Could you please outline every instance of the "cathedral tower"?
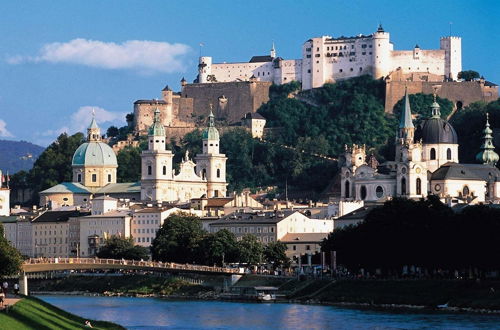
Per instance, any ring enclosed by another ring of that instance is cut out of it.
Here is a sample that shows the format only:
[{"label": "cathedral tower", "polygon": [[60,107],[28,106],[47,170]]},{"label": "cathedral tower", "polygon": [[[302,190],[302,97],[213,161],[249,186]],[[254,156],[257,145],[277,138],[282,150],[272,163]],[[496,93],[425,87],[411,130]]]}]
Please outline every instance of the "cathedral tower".
[{"label": "cathedral tower", "polygon": [[196,163],[196,169],[197,173],[202,179],[207,181],[207,197],[225,197],[227,188],[226,177],[226,161],[227,159],[224,154],[220,154],[219,149],[220,140],[218,131],[215,127],[215,118],[211,110],[210,112],[208,126],[203,132],[202,137],[202,153],[197,155],[195,159]]},{"label": "cathedral tower", "polygon": [[160,110],[157,108],[154,113],[154,118],[153,125],[149,128],[148,139],[148,150],[143,151],[141,155],[141,200],[161,201],[166,200],[175,200],[171,195],[171,190],[168,185],[173,181],[172,163],[173,155],[171,151],[166,149],[166,138],[165,129],[160,119]]},{"label": "cathedral tower", "polygon": [[495,152],[495,148],[493,144],[493,135],[492,137],[493,132],[490,127],[489,120],[489,116],[487,112],[486,117],[486,126],[483,132],[483,137],[484,141],[481,146],[481,150],[476,156],[476,160],[480,163],[487,165],[495,166],[499,159],[499,155]]}]

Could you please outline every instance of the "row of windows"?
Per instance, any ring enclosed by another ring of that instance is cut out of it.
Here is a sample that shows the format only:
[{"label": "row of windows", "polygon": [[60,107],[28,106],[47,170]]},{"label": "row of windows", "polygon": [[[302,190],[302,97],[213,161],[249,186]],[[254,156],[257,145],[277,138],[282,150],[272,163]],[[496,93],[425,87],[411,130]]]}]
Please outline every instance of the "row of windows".
[{"label": "row of windows", "polygon": [[274,233],[276,228],[272,227],[223,227],[219,229],[214,230],[217,231],[225,229],[228,230],[233,233]]},{"label": "row of windows", "polygon": [[132,220],[133,224],[159,224],[159,220]]},{"label": "row of windows", "polygon": [[144,242],[142,243],[148,242],[148,243],[153,241],[154,239],[154,237],[139,237],[135,238],[135,240],[137,243]]},{"label": "row of windows", "polygon": [[[96,175],[95,173],[91,175],[91,181],[95,183],[96,181],[97,183],[97,173]],[[77,174],[77,182],[82,182],[82,174],[78,173],[80,174]],[[107,175],[108,181],[108,183],[112,182],[112,175],[110,174]]]},{"label": "row of windows", "polygon": [[[62,238],[60,236],[59,239],[59,243],[56,241],[58,241],[56,237],[52,237],[54,238],[35,239],[35,244],[62,244],[63,242]],[[65,241],[65,243],[68,243],[68,240],[66,236]]]},{"label": "row of windows", "polygon": [[[430,153],[430,160],[436,160],[436,152],[435,148],[431,148]],[[450,148],[448,148],[446,152],[447,161],[452,159],[452,152]]]},{"label": "row of windows", "polygon": [[[36,231],[34,232],[35,236],[47,235],[47,231],[39,231],[41,232]],[[48,235],[52,235],[52,231],[50,229],[48,232]],[[58,233],[54,230],[53,234],[55,235]],[[63,233],[62,229],[60,232],[61,236]],[[66,229],[66,234],[67,236],[68,232]]]},{"label": "row of windows", "polygon": [[157,233],[158,231],[158,229],[156,229],[150,228],[152,229],[147,228],[144,228],[140,229],[133,229],[133,233]]}]

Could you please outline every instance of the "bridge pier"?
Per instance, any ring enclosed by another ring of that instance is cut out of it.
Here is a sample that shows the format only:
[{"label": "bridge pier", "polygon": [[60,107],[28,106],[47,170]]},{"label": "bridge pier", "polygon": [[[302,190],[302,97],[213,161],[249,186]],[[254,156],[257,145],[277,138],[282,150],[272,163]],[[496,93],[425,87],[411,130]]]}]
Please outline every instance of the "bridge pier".
[{"label": "bridge pier", "polygon": [[28,279],[25,272],[23,272],[20,274],[19,281],[19,285],[20,293],[23,295],[27,296],[28,294]]}]

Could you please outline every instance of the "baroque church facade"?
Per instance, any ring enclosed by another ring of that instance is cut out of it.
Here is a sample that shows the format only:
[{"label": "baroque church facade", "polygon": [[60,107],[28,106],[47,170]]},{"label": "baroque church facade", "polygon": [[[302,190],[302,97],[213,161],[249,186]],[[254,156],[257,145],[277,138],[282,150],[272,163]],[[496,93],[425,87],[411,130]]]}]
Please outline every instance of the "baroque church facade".
[{"label": "baroque church facade", "polygon": [[104,195],[133,201],[158,202],[186,202],[193,198],[210,197],[225,197],[227,193],[226,170],[226,156],[220,153],[220,140],[219,133],[214,124],[214,115],[210,113],[208,127],[202,132],[202,153],[197,155],[194,161],[189,157],[188,151],[180,164],[180,169],[177,174],[173,167],[173,152],[166,149],[166,138],[165,129],[160,120],[160,112],[157,108],[154,112],[154,120],[148,132],[148,149],[143,151],[141,155],[141,182],[117,183],[117,173],[118,163],[114,152],[110,146],[101,141],[101,133],[94,117],[87,131],[87,141],[78,147],[73,156],[72,163],[73,174],[72,182],[64,182],[40,192],[40,205],[65,206],[77,205],[82,206],[89,206],[91,200],[95,197]]},{"label": "baroque church facade", "polygon": [[487,118],[483,136],[484,142],[477,157],[478,164],[460,164],[458,157],[458,147],[457,135],[451,124],[441,118],[439,105],[435,100],[432,105],[432,115],[416,128],[413,123],[408,94],[405,92],[405,105],[400,117],[399,126],[396,141],[395,160],[379,164],[373,155],[367,157],[365,147],[356,145],[346,148],[343,158],[343,165],[341,169],[341,199],[346,200],[382,201],[388,198],[401,197],[416,199],[424,198],[430,194],[438,195],[441,200],[449,204],[464,203],[500,203],[500,172],[495,166],[500,157],[494,152],[492,133]]}]

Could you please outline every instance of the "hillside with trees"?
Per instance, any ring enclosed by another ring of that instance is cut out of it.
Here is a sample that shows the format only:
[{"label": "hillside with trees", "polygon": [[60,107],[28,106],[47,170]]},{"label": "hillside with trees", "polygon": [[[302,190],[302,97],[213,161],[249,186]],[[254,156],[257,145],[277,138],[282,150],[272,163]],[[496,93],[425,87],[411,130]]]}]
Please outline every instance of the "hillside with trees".
[{"label": "hillside with trees", "polygon": [[3,172],[12,174],[22,170],[26,171],[31,169],[39,155],[43,152],[44,148],[29,142],[23,141],[0,140],[0,168]]}]

